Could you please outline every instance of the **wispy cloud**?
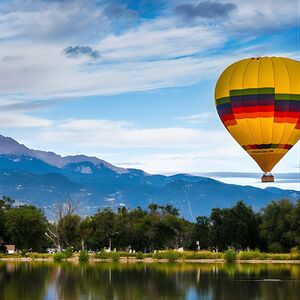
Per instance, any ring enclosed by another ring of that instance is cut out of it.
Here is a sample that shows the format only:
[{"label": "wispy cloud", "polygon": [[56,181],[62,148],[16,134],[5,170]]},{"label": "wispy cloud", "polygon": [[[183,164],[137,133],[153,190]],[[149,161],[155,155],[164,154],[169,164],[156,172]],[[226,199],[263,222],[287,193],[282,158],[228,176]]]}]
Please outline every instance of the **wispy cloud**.
[{"label": "wispy cloud", "polygon": [[204,123],[212,119],[215,119],[217,115],[210,112],[204,112],[206,113],[193,114],[186,116],[184,116],[176,117],[175,120],[181,120],[186,121],[189,123]]},{"label": "wispy cloud", "polygon": [[97,47],[108,60],[127,61],[148,61],[170,59],[175,59],[202,53],[210,49],[214,49],[226,42],[226,37],[224,37],[220,31],[216,29],[212,30],[202,26],[190,27],[176,27],[176,20],[170,19],[158,20],[150,21],[141,25],[136,29],[128,31],[121,35],[113,34],[109,35],[98,43]]},{"label": "wispy cloud", "polygon": [[237,8],[232,17],[224,29],[243,34],[251,35],[267,33],[274,34],[278,31],[283,31],[295,26],[297,26],[298,14],[298,0],[291,0],[287,3],[280,0],[254,0],[250,1],[238,0],[231,0],[230,2],[237,5]]},{"label": "wispy cloud", "polygon": [[[98,65],[89,66],[85,57],[78,57],[78,59],[69,59],[62,54],[62,48],[56,45],[48,44],[43,48],[33,43],[26,44],[26,48],[20,41],[4,43],[0,49],[0,57],[11,53],[11,55],[22,55],[22,59],[17,61],[0,61],[0,74],[4,74],[0,83],[0,95],[10,95],[10,98],[25,98],[31,100],[96,95],[105,95],[147,90],[191,84],[203,79],[213,77],[236,58],[231,56],[215,56],[208,58],[184,56],[180,58],[180,54],[187,54],[193,52],[196,45],[196,37],[201,37],[201,31],[206,39],[205,50],[209,45],[214,46],[215,41],[220,41],[217,37],[208,35],[201,29],[198,34],[191,35],[190,48],[184,50],[184,46],[178,47],[174,54],[171,50],[177,43],[181,44],[184,36],[184,30],[180,29],[171,33],[174,39],[165,38],[166,43],[160,47],[140,51],[136,50],[143,45],[142,41],[135,43],[135,47],[130,45],[132,39],[140,40],[140,35],[129,36],[129,39],[120,37],[115,40],[116,48],[111,44],[109,39],[100,45],[114,48],[97,47],[105,57],[104,62]],[[168,30],[164,32],[152,32],[153,36],[152,41],[160,40],[162,35],[168,35]],[[118,42],[126,48],[116,51]],[[173,59],[165,56],[178,55]],[[188,39],[183,42],[188,46]]]},{"label": "wispy cloud", "polygon": [[0,112],[0,126],[2,130],[9,128],[41,128],[50,126],[52,123],[52,121],[44,118],[36,117],[26,114],[22,113],[18,113],[10,112],[12,113],[4,112]]},{"label": "wispy cloud", "polygon": [[[31,1],[14,0],[10,2],[0,2],[0,34],[2,38],[0,50],[0,74],[2,79],[0,83],[0,93],[13,99],[22,97],[28,100],[66,98],[94,95],[105,95],[140,91],[193,84],[205,79],[216,78],[221,69],[240,57],[256,55],[258,50],[242,46],[226,51],[225,45],[230,45],[232,31],[244,31],[248,25],[250,38],[254,31],[249,28],[275,26],[280,21],[281,27],[293,23],[296,19],[293,0],[283,5],[279,0],[254,1],[255,3],[238,0],[232,0],[225,4],[211,1],[191,1],[185,5],[191,5],[198,11],[202,6],[214,7],[217,14],[221,14],[222,9],[229,14],[228,3],[237,7],[229,20],[220,26],[215,23],[179,24],[178,20],[166,9],[164,14],[153,19],[140,19],[133,28],[125,26],[114,32],[109,21],[121,14],[131,18],[138,14],[121,4],[108,5],[98,1]],[[259,55],[268,54],[260,48]],[[96,58],[98,62],[90,64],[90,60]],[[175,1],[177,7],[182,5]],[[78,59],[67,59],[74,56]],[[260,11],[255,7],[261,7]]]},{"label": "wispy cloud", "polygon": [[101,9],[95,1],[42,1],[41,0],[33,1],[14,0],[12,1],[4,1],[0,3],[0,33],[2,38],[23,37],[30,38],[36,40],[51,40],[55,41],[64,39],[75,39],[86,40],[87,35],[90,39],[91,32],[95,33],[94,29],[97,25],[102,28],[102,32],[98,31],[96,36],[101,36],[104,31],[109,29],[109,25]]},{"label": "wispy cloud", "polygon": [[227,139],[226,133],[217,131],[206,131],[183,127],[147,128],[140,128],[130,123],[123,121],[114,121],[98,119],[78,119],[76,120],[69,120],[57,122],[52,126],[41,131],[39,139],[49,142],[60,143],[62,140],[70,145],[85,147],[92,147],[96,148],[101,147],[130,148],[171,148],[169,147],[183,148],[188,146],[199,147],[203,147],[202,141],[214,137],[209,145],[219,144],[220,140]]},{"label": "wispy cloud", "polygon": [[[80,115],[80,119],[67,120],[58,115],[56,120],[50,119],[51,112],[42,114],[38,110],[52,103],[82,97],[81,101],[89,101],[85,96],[97,96],[121,94],[131,92],[143,92],[156,89],[193,85],[202,81],[216,80],[221,71],[234,61],[248,56],[267,55],[282,55],[292,57],[299,57],[298,53],[274,51],[273,42],[265,38],[267,32],[274,36],[281,30],[289,31],[297,26],[297,1],[267,0],[234,0],[220,1],[206,0],[140,1],[134,8],[127,6],[119,1],[85,0],[64,1],[60,0],[33,0],[0,1],[0,121],[2,130],[34,148],[42,148],[66,154],[79,153],[96,154],[110,161],[125,161],[151,172],[184,172],[234,170],[242,171],[257,170],[256,164],[231,138],[225,131],[197,129],[193,123],[210,122],[212,115],[200,111],[186,116],[177,112],[177,126],[172,126],[161,118],[157,127],[124,121],[103,120],[107,116]],[[294,147],[279,168],[293,168],[299,155]],[[149,17],[149,12],[137,9],[147,2],[153,5],[160,3],[161,7],[155,10],[155,17]],[[113,156],[119,151],[120,155]]]}]

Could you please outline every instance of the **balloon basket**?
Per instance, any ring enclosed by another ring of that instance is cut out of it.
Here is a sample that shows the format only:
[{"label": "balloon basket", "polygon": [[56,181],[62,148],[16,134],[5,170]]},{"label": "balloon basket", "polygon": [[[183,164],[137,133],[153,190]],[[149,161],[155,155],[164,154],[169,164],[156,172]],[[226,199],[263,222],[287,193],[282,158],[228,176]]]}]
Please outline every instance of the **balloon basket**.
[{"label": "balloon basket", "polygon": [[274,176],[271,174],[265,174],[261,177],[261,181],[264,182],[274,182]]}]

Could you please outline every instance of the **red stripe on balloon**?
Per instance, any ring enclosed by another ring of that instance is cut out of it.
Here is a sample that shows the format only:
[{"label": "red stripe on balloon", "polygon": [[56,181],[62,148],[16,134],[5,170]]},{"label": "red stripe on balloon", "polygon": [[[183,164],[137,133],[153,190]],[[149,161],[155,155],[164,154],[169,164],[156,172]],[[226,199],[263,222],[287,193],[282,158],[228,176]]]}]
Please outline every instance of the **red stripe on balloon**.
[{"label": "red stripe on balloon", "polygon": [[299,112],[295,112],[291,111],[287,112],[275,111],[274,115],[275,117],[286,118],[298,118],[299,116]]}]

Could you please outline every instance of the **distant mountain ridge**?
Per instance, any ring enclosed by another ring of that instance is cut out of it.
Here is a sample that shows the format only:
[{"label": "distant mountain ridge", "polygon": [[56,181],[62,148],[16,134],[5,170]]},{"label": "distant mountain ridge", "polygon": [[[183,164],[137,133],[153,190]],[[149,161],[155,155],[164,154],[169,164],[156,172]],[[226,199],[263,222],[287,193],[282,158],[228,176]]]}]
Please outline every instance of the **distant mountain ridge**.
[{"label": "distant mountain ridge", "polygon": [[45,151],[30,149],[24,145],[19,143],[10,137],[7,137],[0,135],[0,154],[7,154],[19,156],[25,156],[34,157],[39,159],[49,164],[62,169],[66,165],[72,163],[90,162],[96,165],[101,164],[101,163],[114,170],[121,173],[127,172],[127,169],[119,168],[103,160],[99,159],[95,157],[91,157],[84,155],[65,156],[65,157],[59,155],[53,152],[49,152]]},{"label": "distant mountain ridge", "polygon": [[81,203],[81,214],[85,215],[93,213],[99,208],[108,207],[116,208],[122,205],[132,208],[139,206],[144,208],[154,202],[162,205],[168,203],[172,204],[179,208],[182,215],[189,219],[194,219],[197,215],[208,215],[213,207],[229,207],[233,205],[239,200],[243,200],[258,210],[272,200],[287,198],[294,201],[300,198],[300,193],[296,191],[273,188],[260,189],[256,187],[227,184],[205,177],[180,174],[171,176],[146,174],[143,170],[120,168],[98,158],[81,155],[63,157],[55,153],[30,149],[9,137],[0,136],[0,195],[9,195],[18,200],[19,203],[29,203],[42,207],[50,218],[53,211],[53,205],[58,202],[66,201],[68,199],[78,199]]}]

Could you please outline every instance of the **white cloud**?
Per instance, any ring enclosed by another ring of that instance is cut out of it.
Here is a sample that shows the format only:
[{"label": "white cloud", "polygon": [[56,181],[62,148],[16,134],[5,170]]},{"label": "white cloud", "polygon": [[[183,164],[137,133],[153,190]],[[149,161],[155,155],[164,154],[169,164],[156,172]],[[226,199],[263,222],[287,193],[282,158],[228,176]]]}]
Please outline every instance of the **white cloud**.
[{"label": "white cloud", "polygon": [[184,27],[177,27],[175,19],[167,18],[147,22],[143,24],[136,29],[131,30],[121,35],[109,35],[96,45],[100,52],[109,60],[117,60],[121,61],[125,59],[125,61],[132,60],[136,61],[140,60],[144,61],[156,58],[160,60],[192,55],[205,51],[209,49],[214,49],[223,44],[227,39],[218,28],[211,28],[202,26]]},{"label": "white cloud", "polygon": [[[257,55],[258,49],[247,46],[243,49],[239,48],[226,52],[222,47],[232,39],[232,31],[243,26],[266,26],[273,23],[278,19],[283,25],[293,21],[295,13],[293,1],[281,5],[276,1],[277,7],[269,0],[252,3],[244,1],[234,0],[238,8],[225,24],[178,24],[178,20],[173,16],[164,15],[151,20],[140,20],[135,28],[123,28],[117,33],[109,32],[107,16],[103,16],[104,7],[94,1],[88,3],[78,0],[71,3],[67,1],[16,1],[1,3],[0,24],[0,76],[0,94],[12,99],[21,98],[29,102],[38,99],[68,98],[93,95],[105,95],[141,91],[192,84],[212,77],[216,78],[222,69],[235,60],[247,56]],[[63,55],[63,49],[75,45],[90,47],[101,54],[101,61],[94,62],[83,56],[76,59],[69,59]],[[248,28],[248,38],[252,37],[254,32]],[[90,45],[82,44],[85,36]],[[75,43],[72,39],[73,35],[78,39]],[[268,54],[259,49],[259,54]]]},{"label": "white cloud", "polygon": [[[74,39],[87,40],[84,36],[91,38],[101,36],[104,32],[108,30],[108,25],[100,7],[97,7],[95,1],[82,1],[78,0],[72,1],[31,1],[16,0],[12,1],[5,1],[0,3],[0,38],[23,37],[37,40],[58,39]],[[101,27],[101,30],[95,31],[96,26]]]},{"label": "white cloud", "polygon": [[[15,41],[2,43],[0,50],[0,59],[9,55],[21,58],[14,60],[0,60],[0,72],[1,76],[0,87],[0,94],[20,99],[20,97],[29,101],[44,98],[44,99],[93,95],[104,95],[146,90],[183,85],[188,85],[213,76],[223,67],[233,61],[234,57],[212,57],[208,58],[186,57],[171,59],[163,59],[149,60],[146,54],[143,61],[133,61],[130,53],[129,61],[125,60],[121,63],[108,62],[97,65],[86,65],[89,61],[84,57],[72,60],[65,57],[61,51],[66,47],[50,44],[37,44]],[[172,48],[172,43],[168,46]]]},{"label": "white cloud", "polygon": [[[138,168],[150,173],[198,173],[226,171],[231,172],[260,172],[259,168],[253,160],[232,138],[225,130],[206,130],[183,127],[144,128],[130,122],[95,119],[80,119],[55,121],[32,119],[25,119],[24,115],[14,124],[12,119],[7,122],[12,130],[24,122],[21,133],[6,130],[2,123],[7,123],[0,114],[2,133],[15,138],[20,142],[32,148],[56,152],[63,155],[84,154],[98,157],[121,167]],[[300,146],[295,146],[279,163],[275,168],[273,172],[298,172]],[[34,130],[29,127],[39,126],[39,130]]]},{"label": "white cloud", "polygon": [[51,125],[52,123],[50,120],[42,118],[36,117],[21,113],[16,113],[0,112],[0,126],[2,130],[9,128],[32,128],[39,127],[37,128],[47,127]]},{"label": "white cloud", "polygon": [[195,124],[200,123],[204,123],[212,119],[215,119],[217,115],[210,112],[203,112],[205,113],[193,114],[186,116],[184,116],[176,117],[175,120],[181,120],[189,122],[187,123]]},{"label": "white cloud", "polygon": [[[93,119],[79,119],[77,120],[54,121],[46,127],[39,128],[39,130],[29,131],[23,128],[21,138],[14,137],[31,148],[39,149],[42,144],[42,150],[53,151],[66,155],[79,154],[95,155],[110,162],[115,163],[120,160],[127,161],[123,166],[141,168],[148,172],[155,173],[210,171],[216,171],[232,167],[232,161],[236,161],[233,165],[238,166],[239,162],[246,154],[232,139],[226,131],[196,129],[183,127],[142,128],[130,122]],[[59,149],[63,144],[63,154]]]},{"label": "white cloud", "polygon": [[[246,42],[258,36],[262,32],[274,30],[282,30],[297,23],[297,1],[265,0],[261,1],[227,0],[237,5],[237,9],[232,12],[227,19],[217,21],[213,20],[191,24],[179,22],[172,12],[168,11],[152,20],[139,20],[134,28],[123,27],[113,32],[111,21],[104,13],[104,8],[99,1],[86,1],[82,0],[68,1],[15,0],[0,2],[0,124],[2,131],[33,148],[56,151],[62,154],[96,154],[101,152],[98,156],[112,162],[127,161],[129,166],[135,166],[150,172],[204,172],[225,170],[238,171],[258,171],[258,167],[246,153],[237,145],[226,131],[208,131],[181,126],[157,128],[145,128],[131,122],[90,119],[53,121],[33,115],[32,109],[38,106],[37,100],[52,100],[56,98],[68,98],[92,95],[107,95],[149,90],[191,84],[216,77],[230,63],[246,56],[268,55],[263,48],[251,44],[226,51],[226,46],[239,40],[242,36]],[[70,60],[63,53],[63,49],[75,45],[88,46],[101,54],[99,61],[93,61],[84,55]],[[290,171],[300,156],[294,147],[275,170]],[[200,113],[176,118],[189,123],[199,123],[207,121],[212,117],[209,113]],[[297,58],[295,53],[275,53]],[[174,6],[177,1],[167,1]],[[119,17],[110,16],[116,22]],[[198,4],[200,1],[185,1]],[[118,156],[115,151],[121,152]]]},{"label": "white cloud", "polygon": [[233,0],[229,2],[231,2],[236,4],[238,8],[233,18],[231,20],[230,18],[232,29],[239,32],[246,30],[253,33],[257,33],[266,31],[277,30],[283,30],[290,26],[297,26],[299,4],[297,0],[284,1],[278,0],[255,0],[251,1],[237,0]]},{"label": "white cloud", "polygon": [[179,148],[193,147],[205,149],[208,147],[213,147],[227,140],[226,133],[218,131],[207,131],[196,129],[180,127],[154,128],[140,128],[131,123],[120,121],[98,120],[85,119],[81,120],[70,120],[59,122],[50,127],[40,131],[37,135],[38,140],[46,143],[59,143],[64,142],[69,146],[98,149],[103,147],[124,148],[170,148],[174,147]]},{"label": "white cloud", "polygon": [[[296,27],[298,18],[299,3],[298,0],[283,1],[281,0],[260,0],[244,1],[246,0],[209,1],[225,4],[225,3],[235,5],[235,9],[226,17],[222,19],[216,17],[216,18],[206,20],[202,18],[198,18],[196,13],[198,4],[205,1],[197,0],[188,0],[183,3],[186,4],[191,4],[195,11],[194,17],[192,17],[193,14],[192,7],[190,13],[190,20],[184,19],[184,23],[189,22],[194,25],[197,24],[212,24],[221,27],[224,33],[231,33],[233,32],[246,35],[249,37],[257,35],[261,33],[268,32],[272,33],[277,30],[286,30],[289,26]],[[169,14],[171,10],[176,13],[176,7],[182,5],[182,1],[180,0],[169,1]],[[202,15],[205,15],[205,12],[201,12]],[[178,17],[182,17],[181,12]]]},{"label": "white cloud", "polygon": [[5,99],[0,99],[0,125],[1,129],[16,128],[29,128],[44,127],[48,127],[52,125],[52,121],[51,120],[30,115],[30,113],[32,110],[40,108],[41,104],[32,102],[30,105],[27,105],[22,102],[14,100],[3,98]]}]

